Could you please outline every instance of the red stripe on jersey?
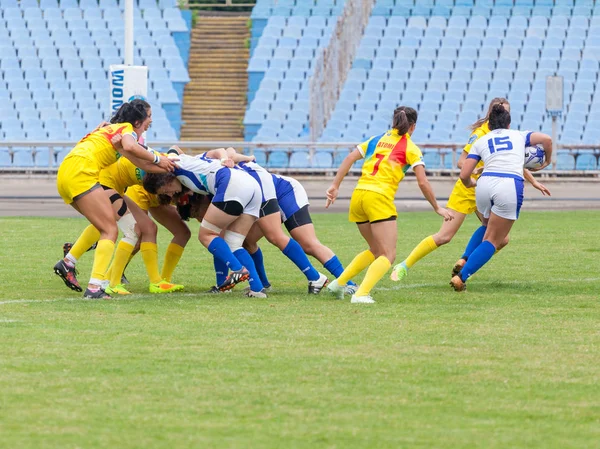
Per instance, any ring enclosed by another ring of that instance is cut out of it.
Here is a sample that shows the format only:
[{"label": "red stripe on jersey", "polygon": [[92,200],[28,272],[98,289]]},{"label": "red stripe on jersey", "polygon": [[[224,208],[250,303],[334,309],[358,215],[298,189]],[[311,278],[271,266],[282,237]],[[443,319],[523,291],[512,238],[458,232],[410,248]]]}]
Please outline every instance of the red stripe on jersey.
[{"label": "red stripe on jersey", "polygon": [[110,142],[114,136],[121,133],[126,127],[127,126],[122,126],[118,128],[117,128],[114,133],[110,133],[103,130],[102,135]]},{"label": "red stripe on jersey", "polygon": [[408,140],[405,134],[401,138],[394,147],[389,157],[389,161],[398,162],[402,165],[406,165],[407,163],[406,153]]}]

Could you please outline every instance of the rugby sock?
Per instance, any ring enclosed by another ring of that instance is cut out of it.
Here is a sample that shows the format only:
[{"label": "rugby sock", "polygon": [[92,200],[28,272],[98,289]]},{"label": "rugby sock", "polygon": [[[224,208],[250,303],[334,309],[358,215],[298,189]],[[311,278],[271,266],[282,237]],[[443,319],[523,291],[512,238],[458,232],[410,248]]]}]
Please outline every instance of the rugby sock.
[{"label": "rugby sock", "polygon": [[110,287],[114,287],[121,283],[121,277],[126,265],[133,250],[135,246],[121,240],[117,246],[114,257],[113,261],[110,268],[111,272],[109,280],[110,280]]},{"label": "rugby sock", "polygon": [[[335,254],[334,256],[323,265],[325,269],[331,273],[336,279],[343,273],[344,269],[342,264],[339,260]],[[347,284],[352,285],[357,285],[353,282],[348,280]]]},{"label": "rugby sock", "polygon": [[167,248],[165,255],[161,276],[161,278],[165,280],[170,283],[172,278],[173,273],[184,251],[184,247],[181,246],[175,243],[170,243]]},{"label": "rugby sock", "polygon": [[142,242],[140,246],[140,251],[142,255],[142,258],[146,268],[150,283],[155,284],[159,283],[162,279],[161,280],[160,273],[158,267],[158,257],[157,244],[152,242]]},{"label": "rugby sock", "polygon": [[98,241],[94,256],[94,260],[92,269],[91,278],[100,281],[105,279],[105,274],[111,261],[116,243],[109,239],[103,239]]},{"label": "rugby sock", "polygon": [[384,276],[391,266],[391,262],[384,256],[380,256],[370,265],[367,271],[364,279],[355,294],[357,296],[367,296],[379,280]]},{"label": "rugby sock", "polygon": [[81,258],[84,253],[95,243],[100,239],[100,232],[91,224],[84,229],[84,230],[73,245],[67,257],[68,259],[72,261],[68,256],[72,255],[76,261]]},{"label": "rugby sock", "polygon": [[208,247],[209,252],[226,264],[227,268],[236,271],[240,270],[243,268],[242,264],[231,251],[231,250],[223,238],[219,237],[215,237],[211,242]]},{"label": "rugby sock", "polygon": [[311,264],[299,243],[293,239],[290,239],[286,247],[284,248],[283,253],[287,257],[297,266],[306,277],[310,281],[315,281],[320,278],[320,274]]},{"label": "rugby sock", "polygon": [[223,284],[227,277],[228,273],[228,269],[226,264],[218,258],[213,255],[213,263],[216,275],[216,285],[217,287]]},{"label": "rugby sock", "polygon": [[263,255],[261,250],[259,247],[258,250],[250,255],[254,263],[260,279],[264,286],[266,287],[270,286],[270,282],[269,282],[267,277],[266,272],[264,265]]},{"label": "rugby sock", "polygon": [[248,271],[250,275],[249,282],[251,290],[255,292],[259,292],[263,290],[264,287],[261,281],[255,265],[250,255],[245,248],[239,248],[233,253],[236,257]]},{"label": "rugby sock", "polygon": [[375,256],[373,254],[369,249],[358,254],[346,268],[343,272],[337,279],[339,285],[346,285],[350,279],[356,276],[360,273],[366,268],[375,260]]},{"label": "rugby sock", "polygon": [[463,259],[467,260],[478,246],[482,243],[487,227],[485,226],[481,226],[475,230],[470,239],[462,256]]},{"label": "rugby sock", "polygon": [[438,248],[432,236],[429,236],[421,241],[413,250],[405,260],[404,263],[407,268],[410,268],[420,260]]},{"label": "rugby sock", "polygon": [[464,282],[475,273],[492,258],[496,250],[495,246],[490,242],[486,240],[481,243],[472,253],[465,264],[460,273],[460,277]]}]

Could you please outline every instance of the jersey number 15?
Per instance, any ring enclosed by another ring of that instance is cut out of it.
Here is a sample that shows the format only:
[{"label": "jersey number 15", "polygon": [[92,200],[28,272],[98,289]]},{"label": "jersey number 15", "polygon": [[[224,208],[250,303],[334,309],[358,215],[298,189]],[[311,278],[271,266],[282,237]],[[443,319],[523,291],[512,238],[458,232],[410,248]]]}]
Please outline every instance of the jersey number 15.
[{"label": "jersey number 15", "polygon": [[513,149],[513,145],[508,136],[500,137],[490,138],[488,141],[488,147],[491,154],[495,153],[497,151],[507,151]]}]

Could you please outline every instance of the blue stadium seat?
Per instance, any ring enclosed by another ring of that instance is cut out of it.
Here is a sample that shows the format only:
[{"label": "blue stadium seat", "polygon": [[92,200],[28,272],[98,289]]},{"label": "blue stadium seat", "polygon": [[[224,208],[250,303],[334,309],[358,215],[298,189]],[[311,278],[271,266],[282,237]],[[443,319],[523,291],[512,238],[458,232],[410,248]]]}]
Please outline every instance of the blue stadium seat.
[{"label": "blue stadium seat", "polygon": [[13,161],[12,165],[15,167],[30,167],[34,166],[33,153],[31,147],[13,147],[12,150]]}]

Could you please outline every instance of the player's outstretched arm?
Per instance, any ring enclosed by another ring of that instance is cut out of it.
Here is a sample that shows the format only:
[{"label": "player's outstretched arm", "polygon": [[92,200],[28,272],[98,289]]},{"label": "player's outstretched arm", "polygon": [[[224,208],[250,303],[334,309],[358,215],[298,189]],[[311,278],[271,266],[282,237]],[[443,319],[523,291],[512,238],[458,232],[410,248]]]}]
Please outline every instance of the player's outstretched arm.
[{"label": "player's outstretched arm", "polygon": [[212,159],[219,159],[222,165],[230,168],[234,168],[235,163],[230,157],[227,150],[224,148],[220,148],[211,150],[205,153],[205,157]]},{"label": "player's outstretched arm", "polygon": [[551,193],[547,187],[543,184],[539,182],[535,179],[533,175],[528,169],[524,169],[524,177],[532,186],[533,187],[538,190],[544,195],[551,196]]},{"label": "player's outstretched arm", "polygon": [[130,160],[137,165],[135,160],[131,159],[134,157],[139,161],[141,159],[149,162],[167,171],[173,171],[176,167],[175,162],[164,156],[149,152],[136,141],[130,134],[122,135],[120,151],[122,155]]},{"label": "player's outstretched arm", "polygon": [[342,162],[331,185],[326,192],[327,199],[326,200],[326,208],[333,204],[338,196],[339,188],[343,180],[354,163],[364,157],[358,149],[354,149]]},{"label": "player's outstretched arm", "polygon": [[428,180],[426,174],[424,165],[419,165],[412,168],[415,174],[417,179],[418,185],[422,193],[425,198],[430,204],[436,213],[444,218],[444,221],[449,221],[453,219],[453,215],[446,209],[439,206],[432,188]]},{"label": "player's outstretched arm", "polygon": [[245,155],[236,151],[234,148],[230,147],[226,149],[229,158],[231,159],[237,164],[241,162],[251,162],[255,161],[255,156],[251,155]]},{"label": "player's outstretched arm", "polygon": [[534,169],[530,169],[531,172],[535,172],[543,169],[549,165],[552,161],[553,145],[552,138],[548,135],[543,133],[537,132],[533,132],[530,136],[530,145],[533,146],[542,144],[545,154],[545,159],[544,163],[541,167]]}]

